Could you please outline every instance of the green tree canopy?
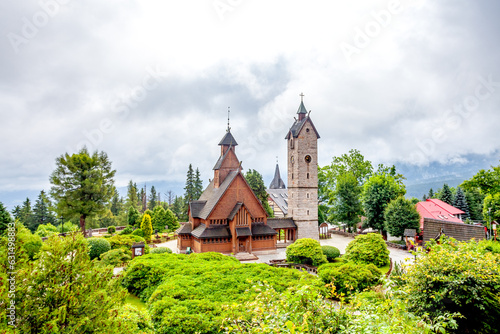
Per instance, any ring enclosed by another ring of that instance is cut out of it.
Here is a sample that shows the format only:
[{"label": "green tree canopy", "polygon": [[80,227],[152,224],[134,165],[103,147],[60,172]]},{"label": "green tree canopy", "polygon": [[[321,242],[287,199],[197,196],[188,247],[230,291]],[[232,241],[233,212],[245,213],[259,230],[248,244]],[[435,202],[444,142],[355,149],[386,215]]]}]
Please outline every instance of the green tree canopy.
[{"label": "green tree canopy", "polygon": [[153,231],[151,217],[148,213],[144,213],[143,216],[140,227],[141,229],[144,233],[144,237],[148,242],[151,240],[151,236]]},{"label": "green tree canopy", "polygon": [[334,194],[335,195],[332,208],[334,219],[338,222],[344,222],[349,228],[350,233],[353,227],[360,221],[360,216],[363,212],[362,205],[360,199],[362,188],[354,175],[350,172],[343,173],[337,177],[336,188]]},{"label": "green tree canopy", "polygon": [[470,217],[469,212],[469,207],[464,193],[461,188],[462,187],[457,187],[457,189],[453,204],[453,206],[465,212],[466,213],[462,215],[462,220],[464,221],[468,218]]},{"label": "green tree canopy", "polygon": [[203,192],[203,182],[202,182],[200,173],[198,168],[196,168],[195,174],[194,178],[193,189],[194,194],[193,195],[196,200],[199,199],[199,198]]},{"label": "green tree canopy", "polygon": [[183,196],[175,196],[172,207],[172,211],[177,217],[180,221],[187,221],[188,218],[187,217],[184,213],[184,209],[183,211],[184,205],[184,200]]},{"label": "green tree canopy", "polygon": [[28,227],[32,232],[36,232],[38,225],[50,223],[51,224],[55,224],[56,218],[50,210],[51,204],[50,200],[44,191],[42,190],[39,195],[33,209],[33,217],[31,223]]},{"label": "green tree canopy", "polygon": [[155,208],[158,204],[158,195],[154,186],[155,185],[151,186],[150,192],[148,205],[148,209],[152,210],[156,209]]},{"label": "green tree canopy", "polygon": [[404,195],[406,192],[405,186],[401,183],[396,181],[395,176],[383,173],[381,174],[373,174],[363,186],[363,192],[362,196],[365,213],[367,219],[366,222],[368,226],[379,231],[384,234],[385,232],[385,222],[384,213],[386,208],[390,201]]},{"label": "green tree canopy", "polygon": [[500,193],[495,193],[497,194],[489,194],[485,197],[484,202],[483,213],[483,217],[489,221],[500,221]]},{"label": "green tree canopy", "polygon": [[272,208],[271,209],[267,200],[268,196],[264,182],[261,174],[257,171],[253,169],[249,169],[245,175],[245,178],[253,192],[260,201],[269,216],[273,216]]},{"label": "green tree canopy", "polygon": [[81,230],[85,235],[85,220],[97,214],[104,213],[108,210],[106,206],[113,194],[114,175],[117,172],[111,168],[111,164],[106,153],[96,151],[91,156],[85,147],[79,153],[70,155],[67,153],[61,156],[56,159],[56,168],[49,178],[52,184],[51,193],[52,197],[56,200],[59,211],[66,217],[79,217]]},{"label": "green tree canopy", "polygon": [[127,196],[125,204],[127,208],[133,207],[137,209],[139,209],[139,201],[137,185],[130,180],[127,189]]},{"label": "green tree canopy", "polygon": [[403,238],[405,229],[419,229],[420,216],[416,208],[414,203],[410,200],[405,199],[404,196],[400,196],[396,199],[391,201],[387,206],[384,213],[385,223],[385,227],[388,232],[393,236],[399,237]]},{"label": "green tree canopy", "polygon": [[498,166],[491,166],[491,169],[487,170],[482,169],[469,180],[464,181],[461,185],[462,188],[466,190],[479,189],[484,195],[491,194],[500,193],[500,165]]},{"label": "green tree canopy", "polygon": [[28,226],[32,225],[33,217],[33,212],[31,202],[29,198],[25,198],[27,199],[23,202],[20,212],[20,216],[19,220],[23,223],[24,226]]},{"label": "green tree canopy", "polygon": [[166,224],[168,227],[169,231],[173,231],[179,228],[180,226],[177,216],[174,214],[172,210],[168,209],[165,210],[166,214]]},{"label": "green tree canopy", "polygon": [[167,224],[167,214],[165,209],[161,206],[156,206],[154,210],[153,209],[152,222],[152,226],[154,230],[162,231],[164,229]]}]

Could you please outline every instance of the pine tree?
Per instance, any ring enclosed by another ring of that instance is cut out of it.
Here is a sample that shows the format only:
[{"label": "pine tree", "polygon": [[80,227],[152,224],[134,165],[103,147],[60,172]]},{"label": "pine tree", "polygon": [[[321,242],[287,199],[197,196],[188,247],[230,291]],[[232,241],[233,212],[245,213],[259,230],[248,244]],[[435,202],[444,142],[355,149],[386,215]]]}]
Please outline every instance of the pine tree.
[{"label": "pine tree", "polygon": [[150,190],[149,200],[148,205],[148,209],[153,210],[154,210],[158,203],[158,196],[154,186],[152,186]]},{"label": "pine tree", "polygon": [[18,205],[16,205],[12,211],[12,214],[14,218],[14,220],[20,220],[21,216],[21,207]]},{"label": "pine tree", "polygon": [[431,187],[428,194],[428,198],[431,199],[435,196],[432,188]]},{"label": "pine tree", "polygon": [[439,199],[444,202],[450,205],[453,205],[453,194],[451,190],[448,185],[448,184],[445,183],[440,193]]},{"label": "pine tree", "polygon": [[468,207],[469,207],[469,211],[470,219],[473,220],[483,220],[483,214],[482,216],[484,197],[485,199],[485,195],[481,193],[479,189],[475,188],[473,188],[473,189],[465,191],[465,195]]},{"label": "pine tree", "polygon": [[20,215],[19,219],[21,223],[22,223],[26,226],[30,226],[32,223],[33,217],[33,213],[31,205],[31,202],[29,198],[25,198],[27,199],[24,201],[20,211]]},{"label": "pine tree", "polygon": [[470,217],[469,211],[469,207],[464,193],[460,187],[457,187],[457,190],[453,206],[465,212],[462,216],[462,220],[465,221],[466,219]]},{"label": "pine tree", "polygon": [[119,215],[122,210],[123,204],[123,202],[115,188],[115,193],[112,198],[111,201],[110,211],[115,217]]},{"label": "pine tree", "polygon": [[45,192],[42,190],[39,195],[37,200],[35,203],[33,210],[33,218],[30,223],[27,227],[29,228],[31,232],[35,232],[37,228],[40,224],[45,224],[49,223],[55,225],[56,219],[49,209],[51,205],[50,200],[47,196]]},{"label": "pine tree", "polygon": [[176,215],[169,209],[166,210],[166,223],[168,227],[169,231],[173,231],[179,228],[180,226],[180,225],[176,216]]},{"label": "pine tree", "polygon": [[193,192],[194,200],[200,199],[199,198],[203,192],[203,183],[201,179],[200,173],[198,168],[196,168],[195,176],[194,181],[194,188]]},{"label": "pine tree", "polygon": [[186,203],[188,203],[193,200],[195,200],[194,195],[195,195],[194,191],[195,187],[195,182],[193,169],[191,163],[188,168],[188,170],[186,180],[186,184],[184,188],[185,192],[184,198]]},{"label": "pine tree", "polygon": [[128,211],[128,218],[127,216],[128,224],[129,226],[138,227],[140,226],[141,219],[140,221],[141,216],[139,212],[135,207],[131,206]]},{"label": "pine tree", "polygon": [[137,193],[138,190],[136,184],[134,184],[131,179],[128,184],[127,193],[127,198],[125,204],[127,208],[133,207],[137,209],[139,207],[138,205],[139,199]]},{"label": "pine tree", "polygon": [[13,221],[11,216],[7,209],[4,206],[2,202],[0,202],[0,235],[8,228],[8,224],[12,222]]},{"label": "pine tree", "polygon": [[156,206],[153,211],[152,222],[153,229],[160,231],[164,229],[167,224],[167,217],[166,210],[161,206]]}]

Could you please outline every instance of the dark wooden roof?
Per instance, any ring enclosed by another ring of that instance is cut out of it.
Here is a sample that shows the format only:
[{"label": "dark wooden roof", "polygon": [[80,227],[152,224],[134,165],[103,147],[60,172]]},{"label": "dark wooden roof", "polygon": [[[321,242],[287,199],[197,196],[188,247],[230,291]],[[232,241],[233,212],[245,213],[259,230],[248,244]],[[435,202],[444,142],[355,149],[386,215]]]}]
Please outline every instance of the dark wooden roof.
[{"label": "dark wooden roof", "polygon": [[215,226],[208,228],[207,228],[205,224],[200,224],[196,229],[191,232],[191,235],[199,239],[216,238],[220,238],[229,237],[232,235],[231,234],[228,227],[226,226]]},{"label": "dark wooden roof", "polygon": [[192,224],[188,222],[188,223],[183,224],[180,228],[176,230],[176,233],[179,235],[191,234],[192,228]]},{"label": "dark wooden roof", "polygon": [[291,218],[268,218],[267,223],[270,227],[274,229],[287,228],[297,228],[296,224],[294,222]]},{"label": "dark wooden roof", "polygon": [[279,166],[277,163],[276,166],[274,177],[269,187],[271,189],[285,189],[286,187],[283,180],[282,180],[280,176]]},{"label": "dark wooden roof", "polygon": [[[213,170],[217,170],[221,168],[222,163],[226,158],[231,150],[232,149],[227,149],[227,151],[223,154],[225,155],[220,156],[217,162],[213,168]],[[231,145],[230,146],[231,148]]]},{"label": "dark wooden roof", "polygon": [[253,223],[252,226],[252,235],[256,236],[263,235],[274,235],[278,233],[274,230],[274,229],[267,225],[263,223]]},{"label": "dark wooden roof", "polygon": [[242,202],[238,202],[230,213],[228,217],[228,220],[232,221],[236,214],[240,209],[243,205],[243,203]]},{"label": "dark wooden roof", "polygon": [[236,228],[236,235],[239,237],[251,236],[252,234],[252,233],[248,227],[245,227],[241,228]]},{"label": "dark wooden roof", "polygon": [[191,201],[189,204],[191,215],[192,217],[196,218],[200,218],[199,215],[201,211],[205,205],[207,201]]},{"label": "dark wooden roof", "polygon": [[225,135],[222,139],[218,145],[223,146],[236,146],[238,145],[236,141],[232,135],[230,131],[227,131]]},{"label": "dark wooden roof", "polygon": [[290,129],[285,138],[286,139],[290,139],[290,136],[294,136],[292,137],[297,138],[299,134],[303,127],[309,119],[309,121],[318,139],[320,138],[320,136],[313,123],[310,117],[306,116],[304,119],[300,120],[296,120]]}]

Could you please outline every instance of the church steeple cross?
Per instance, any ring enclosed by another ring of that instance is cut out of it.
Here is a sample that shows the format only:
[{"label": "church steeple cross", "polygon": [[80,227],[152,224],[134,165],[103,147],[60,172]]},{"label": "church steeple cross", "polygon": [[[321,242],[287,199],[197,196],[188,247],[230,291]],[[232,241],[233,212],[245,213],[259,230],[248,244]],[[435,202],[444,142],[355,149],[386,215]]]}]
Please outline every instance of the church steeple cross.
[{"label": "church steeple cross", "polygon": [[301,102],[303,102],[303,97],[306,96],[302,93],[298,95],[301,97]]}]

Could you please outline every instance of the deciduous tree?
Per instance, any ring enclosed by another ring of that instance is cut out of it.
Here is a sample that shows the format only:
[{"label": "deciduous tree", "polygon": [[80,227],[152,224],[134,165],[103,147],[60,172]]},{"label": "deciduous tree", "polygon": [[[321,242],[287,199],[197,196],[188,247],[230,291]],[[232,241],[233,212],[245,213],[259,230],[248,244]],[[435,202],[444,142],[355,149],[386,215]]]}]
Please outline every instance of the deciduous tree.
[{"label": "deciduous tree", "polygon": [[337,177],[336,188],[334,194],[335,196],[332,205],[332,210],[336,221],[347,224],[350,233],[354,227],[360,222],[360,216],[363,212],[362,205],[360,199],[362,189],[356,177],[351,172],[347,172]]},{"label": "deciduous tree", "polygon": [[85,147],[80,152],[70,155],[67,153],[61,156],[56,159],[56,170],[50,175],[50,180],[52,184],[51,193],[52,197],[57,201],[57,206],[60,212],[66,217],[79,217],[81,230],[85,235],[85,222],[87,218],[107,211],[107,205],[113,194],[114,175],[117,172],[111,168],[111,163],[106,153],[96,151],[91,156]]},{"label": "deciduous tree", "polygon": [[385,222],[385,227],[388,232],[393,236],[400,237],[403,239],[405,229],[417,229],[418,231],[419,226],[420,216],[415,206],[410,199],[408,200],[401,196],[396,199],[390,202],[385,210],[384,214]]}]

